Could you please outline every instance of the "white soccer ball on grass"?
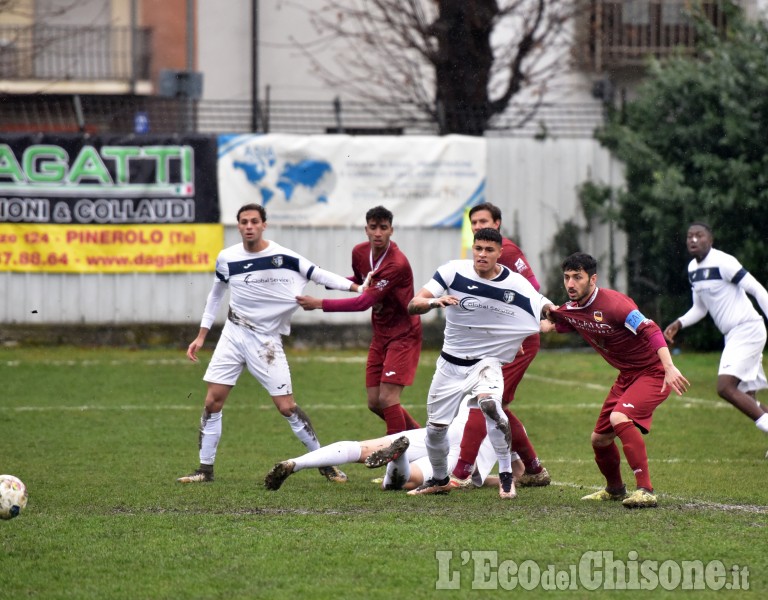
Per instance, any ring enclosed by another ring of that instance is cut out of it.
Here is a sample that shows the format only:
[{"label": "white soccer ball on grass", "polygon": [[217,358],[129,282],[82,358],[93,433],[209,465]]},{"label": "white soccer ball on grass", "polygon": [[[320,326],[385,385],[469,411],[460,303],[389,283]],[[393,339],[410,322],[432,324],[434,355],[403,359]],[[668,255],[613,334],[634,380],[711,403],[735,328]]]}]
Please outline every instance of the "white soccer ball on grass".
[{"label": "white soccer ball on grass", "polygon": [[28,495],[25,484],[18,478],[12,475],[0,475],[0,519],[6,520],[11,519],[19,515],[27,505]]}]

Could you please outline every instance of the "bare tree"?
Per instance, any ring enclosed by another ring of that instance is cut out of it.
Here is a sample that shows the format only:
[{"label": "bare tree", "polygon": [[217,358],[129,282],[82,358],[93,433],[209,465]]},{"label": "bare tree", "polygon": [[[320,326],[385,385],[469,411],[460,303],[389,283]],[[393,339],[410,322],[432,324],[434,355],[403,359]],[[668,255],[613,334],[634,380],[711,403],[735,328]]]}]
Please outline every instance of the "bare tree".
[{"label": "bare tree", "polygon": [[[319,36],[314,42],[296,41],[311,61],[314,73],[328,85],[345,92],[352,98],[397,111],[403,119],[427,119],[436,123],[440,133],[483,134],[493,117],[505,111],[520,92],[527,91],[527,106],[520,123],[532,117],[544,97],[548,83],[566,64],[570,56],[571,38],[568,26],[581,0],[325,0],[321,8],[307,10]],[[333,65],[321,63],[317,51],[324,43],[336,49]]]}]

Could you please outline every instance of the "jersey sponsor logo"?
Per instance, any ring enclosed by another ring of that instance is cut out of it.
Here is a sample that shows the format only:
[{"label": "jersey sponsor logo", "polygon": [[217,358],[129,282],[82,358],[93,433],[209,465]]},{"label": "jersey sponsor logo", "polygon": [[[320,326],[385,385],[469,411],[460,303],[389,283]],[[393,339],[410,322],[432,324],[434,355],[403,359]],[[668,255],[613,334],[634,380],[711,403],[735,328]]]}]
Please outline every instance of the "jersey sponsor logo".
[{"label": "jersey sponsor logo", "polygon": [[459,305],[462,309],[469,311],[474,311],[478,309],[481,305],[479,299],[475,297],[471,296],[466,296],[460,300]]},{"label": "jersey sponsor logo", "polygon": [[246,270],[250,268],[253,264],[254,263],[249,263],[244,265],[243,266],[243,270]]},{"label": "jersey sponsor logo", "polygon": [[468,291],[469,290],[473,290],[478,289],[479,286],[473,285],[469,285],[471,286],[467,286]]},{"label": "jersey sponsor logo", "polygon": [[515,293],[510,290],[508,290],[504,292],[503,297],[503,301],[508,304],[510,304],[514,302],[515,297]]},{"label": "jersey sponsor logo", "polygon": [[635,408],[635,406],[633,404],[629,403],[622,403],[623,408],[624,407],[631,408]]},{"label": "jersey sponsor logo", "polygon": [[396,374],[396,371],[389,371],[384,373],[384,375],[388,377],[393,375]]},{"label": "jersey sponsor logo", "polygon": [[595,321],[598,322],[602,322],[603,320],[603,316],[602,311],[594,311],[593,316]]},{"label": "jersey sponsor logo", "polygon": [[283,264],[284,260],[282,255],[275,255],[272,259],[271,261],[274,266],[278,268],[280,268]]}]

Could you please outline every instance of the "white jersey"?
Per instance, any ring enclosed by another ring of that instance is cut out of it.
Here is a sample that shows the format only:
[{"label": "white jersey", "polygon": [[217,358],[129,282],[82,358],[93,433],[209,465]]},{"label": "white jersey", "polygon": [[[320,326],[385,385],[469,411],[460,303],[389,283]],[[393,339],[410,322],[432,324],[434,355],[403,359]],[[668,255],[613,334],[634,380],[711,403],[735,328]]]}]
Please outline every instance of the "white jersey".
[{"label": "white jersey", "polygon": [[501,273],[492,280],[483,279],[475,272],[473,260],[453,260],[439,267],[433,277],[424,287],[437,298],[445,293],[459,298],[459,304],[445,307],[446,324],[442,351],[461,360],[476,360],[484,358],[496,358],[505,363],[513,360],[523,340],[530,335],[539,332],[541,309],[550,301],[536,291],[526,278],[501,265]]},{"label": "white jersey", "polygon": [[266,249],[256,253],[247,252],[242,242],[224,249],[217,255],[215,281],[207,302],[201,326],[210,328],[217,312],[218,306],[226,287],[230,288],[230,319],[258,333],[269,335],[288,335],[290,331],[290,318],[298,307],[296,296],[301,295],[309,279],[332,289],[349,290],[352,284],[350,280],[321,269],[305,258],[273,241],[269,241]]},{"label": "white jersey", "polygon": [[764,313],[768,314],[768,292],[753,276],[749,274],[735,257],[719,250],[712,248],[700,263],[694,258],[688,265],[688,276],[692,287],[693,307],[679,319],[682,326],[687,327],[699,321],[708,311],[720,332],[726,334],[737,325],[747,322],[756,321],[762,322],[762,318],[747,296],[746,291],[755,297]]}]

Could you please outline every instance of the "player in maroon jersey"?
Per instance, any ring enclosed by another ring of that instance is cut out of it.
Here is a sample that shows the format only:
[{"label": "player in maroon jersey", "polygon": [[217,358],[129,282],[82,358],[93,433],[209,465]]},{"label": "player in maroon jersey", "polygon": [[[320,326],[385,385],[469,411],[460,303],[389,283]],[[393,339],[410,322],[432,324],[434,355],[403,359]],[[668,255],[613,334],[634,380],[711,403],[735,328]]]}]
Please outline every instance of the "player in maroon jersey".
[{"label": "player in maroon jersey", "polygon": [[[514,399],[515,392],[526,370],[538,353],[540,346],[540,335],[536,333],[526,338],[513,361],[503,366],[504,390],[502,397],[502,406],[509,421],[512,448],[519,454],[525,466],[525,472],[515,483],[520,486],[544,486],[549,484],[551,480],[549,473],[541,464],[522,422],[507,408]],[[485,417],[480,409],[471,409],[461,444],[461,455],[452,473],[451,481],[452,487],[471,487],[471,474],[478,450],[486,434]],[[509,239],[502,237],[502,252],[498,262],[527,278],[537,292],[541,288],[527,259],[521,249]],[[492,228],[500,231],[502,217],[500,209],[491,203],[480,203],[469,210],[469,219],[473,233],[483,228]]]},{"label": "player in maroon jersey", "polygon": [[[656,506],[658,502],[650,480],[646,447],[642,435],[649,432],[654,411],[668,396],[672,390],[681,396],[690,384],[675,366],[663,335],[656,323],[642,315],[634,301],[617,291],[597,287],[597,261],[586,253],[574,253],[562,262],[564,284],[570,301],[551,313],[557,332],[578,332],[619,374],[604,403],[591,438],[597,465],[608,482],[605,489],[581,498],[596,501],[622,500],[627,508]],[[625,457],[636,478],[637,489],[628,496],[621,475],[619,450],[614,440],[620,438]]]},{"label": "player in maroon jersey", "polygon": [[297,301],[306,310],[321,309],[326,312],[341,312],[362,311],[372,308],[371,318],[373,334],[369,350],[366,372],[368,408],[386,422],[387,435],[421,427],[401,405],[400,398],[404,386],[412,384],[418,365],[422,341],[422,328],[419,316],[407,314],[407,306],[414,294],[413,274],[409,261],[391,239],[393,218],[392,212],[381,205],[367,211],[365,231],[369,241],[356,245],[352,252],[353,276],[349,279],[365,288],[359,297],[340,299],[321,299],[309,296],[298,296]]}]

